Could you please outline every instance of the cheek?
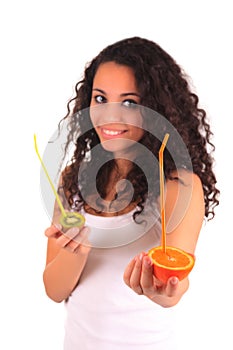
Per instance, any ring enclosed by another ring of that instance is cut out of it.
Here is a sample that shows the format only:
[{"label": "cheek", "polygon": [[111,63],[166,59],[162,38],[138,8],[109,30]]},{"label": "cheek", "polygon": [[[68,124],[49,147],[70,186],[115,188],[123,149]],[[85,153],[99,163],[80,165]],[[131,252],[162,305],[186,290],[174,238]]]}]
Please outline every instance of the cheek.
[{"label": "cheek", "polygon": [[92,123],[95,128],[99,126],[103,125],[109,122],[110,121],[115,120],[118,118],[114,118],[113,120],[111,110],[109,106],[109,104],[99,104],[101,105],[96,105],[90,106],[90,118]]},{"label": "cheek", "polygon": [[135,127],[131,129],[131,136],[133,140],[138,141],[142,138],[144,134],[144,130],[140,128],[136,127]]},{"label": "cheek", "polygon": [[143,119],[141,113],[137,110],[139,109],[133,110],[135,109],[130,110],[130,109],[128,110],[124,110],[122,114],[122,121],[126,124],[130,125],[132,129],[133,127],[134,129],[138,128],[142,128],[143,124]]},{"label": "cheek", "polygon": [[143,132],[142,128],[143,126],[143,119],[141,114],[139,113],[135,113],[135,127],[136,125],[139,129],[140,127],[140,131]]},{"label": "cheek", "polygon": [[95,128],[98,124],[98,122],[100,118],[98,111],[98,109],[94,108],[90,108],[90,118],[93,125]]}]

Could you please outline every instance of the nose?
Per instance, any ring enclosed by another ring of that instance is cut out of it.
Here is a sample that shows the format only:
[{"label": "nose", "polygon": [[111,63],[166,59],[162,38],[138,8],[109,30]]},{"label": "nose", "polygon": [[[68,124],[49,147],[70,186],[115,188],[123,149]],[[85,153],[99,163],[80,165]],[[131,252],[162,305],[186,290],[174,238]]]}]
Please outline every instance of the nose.
[{"label": "nose", "polygon": [[101,104],[97,106],[91,107],[91,118],[94,124],[97,125],[105,124],[110,123],[123,123],[123,113],[122,108],[120,103],[117,103],[113,102],[111,103],[107,103]]},{"label": "nose", "polygon": [[102,116],[102,120],[107,123],[117,123],[122,122],[122,110],[121,105],[122,104],[113,102],[114,103],[108,103],[103,105]]}]

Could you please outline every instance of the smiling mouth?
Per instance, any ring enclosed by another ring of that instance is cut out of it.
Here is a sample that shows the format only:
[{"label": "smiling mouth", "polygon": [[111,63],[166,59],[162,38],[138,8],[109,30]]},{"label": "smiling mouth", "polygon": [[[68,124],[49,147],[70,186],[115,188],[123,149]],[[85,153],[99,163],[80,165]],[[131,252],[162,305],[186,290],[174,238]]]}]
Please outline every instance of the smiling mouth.
[{"label": "smiling mouth", "polygon": [[101,132],[103,136],[111,137],[115,137],[120,136],[126,132],[126,130],[116,130],[101,128]]}]

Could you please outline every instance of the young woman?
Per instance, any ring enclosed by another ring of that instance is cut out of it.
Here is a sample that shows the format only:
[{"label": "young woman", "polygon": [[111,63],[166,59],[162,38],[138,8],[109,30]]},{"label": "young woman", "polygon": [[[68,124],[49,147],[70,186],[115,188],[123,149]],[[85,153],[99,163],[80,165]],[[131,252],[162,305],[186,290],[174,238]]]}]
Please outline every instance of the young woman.
[{"label": "young woman", "polygon": [[[152,264],[146,253],[151,248],[160,244],[159,191],[158,153],[162,139],[167,131],[170,135],[164,155],[164,169],[166,192],[165,208],[167,227],[167,244],[194,254],[198,238],[204,218],[213,218],[214,208],[218,203],[218,191],[212,167],[213,162],[210,149],[215,149],[210,140],[211,134],[205,111],[198,106],[198,97],[192,92],[184,73],[171,56],[154,42],[138,37],[132,37],[118,42],[105,48],[87,67],[83,79],[76,86],[76,96],[69,102],[67,115],[64,119],[68,124],[69,130],[66,148],[75,140],[75,149],[72,159],[61,174],[60,192],[67,204],[67,209],[81,212],[85,216],[86,224],[83,229],[73,228],[64,233],[58,223],[59,210],[56,204],[52,226],[45,231],[48,238],[47,260],[44,275],[44,283],[48,296],[56,302],[65,301],[67,309],[66,331],[64,349],[69,350],[84,349],[139,349],[143,350],[158,349],[175,349],[172,334],[172,306],[176,305],[189,286],[188,277],[181,281],[173,276],[164,284],[154,276]],[[101,241],[96,240],[101,234],[101,229],[105,232]]]}]

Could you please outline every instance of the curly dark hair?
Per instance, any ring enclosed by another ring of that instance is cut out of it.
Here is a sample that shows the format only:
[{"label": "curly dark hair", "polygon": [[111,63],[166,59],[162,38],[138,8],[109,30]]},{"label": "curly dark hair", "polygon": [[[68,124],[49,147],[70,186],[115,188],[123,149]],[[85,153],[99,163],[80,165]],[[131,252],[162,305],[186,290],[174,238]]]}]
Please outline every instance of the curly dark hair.
[{"label": "curly dark hair", "polygon": [[[67,119],[69,131],[65,151],[66,152],[70,143],[75,139],[75,150],[72,160],[63,173],[62,187],[70,205],[74,205],[73,200],[75,194],[80,199],[75,202],[78,211],[86,203],[85,196],[92,191],[89,175],[96,165],[100,156],[106,163],[99,169],[96,179],[96,188],[103,199],[106,195],[106,189],[110,174],[116,165],[110,154],[102,148],[101,154],[96,156],[85,162],[85,166],[80,176],[80,167],[82,162],[100,142],[91,122],[88,110],[91,102],[93,80],[100,64],[108,62],[113,62],[133,68],[139,93],[141,98],[140,104],[158,113],[166,118],[178,132],[187,148],[191,161],[191,165],[179,154],[180,163],[179,167],[189,169],[199,176],[203,186],[205,205],[205,216],[209,219],[215,217],[214,209],[219,203],[219,191],[216,187],[216,180],[213,170],[213,160],[212,153],[215,148],[211,141],[212,134],[205,110],[198,107],[199,101],[197,95],[191,91],[186,74],[170,55],[154,42],[140,37],[133,37],[116,42],[103,50],[88,64],[85,70],[83,79],[75,85],[75,97],[70,100],[67,105],[68,112],[61,122]],[[133,165],[127,176],[134,189],[133,201],[137,202],[142,211],[148,193],[148,179],[137,164]],[[157,157],[161,142],[147,130],[139,142],[144,145]],[[164,166],[165,178],[172,178],[172,174],[177,167],[168,151],[164,152]],[[152,181],[155,195],[159,194],[158,174],[155,170],[149,181]],[[172,145],[173,151],[179,153],[175,140],[171,137],[169,141]],[[145,166],[151,159],[144,159]]]}]

